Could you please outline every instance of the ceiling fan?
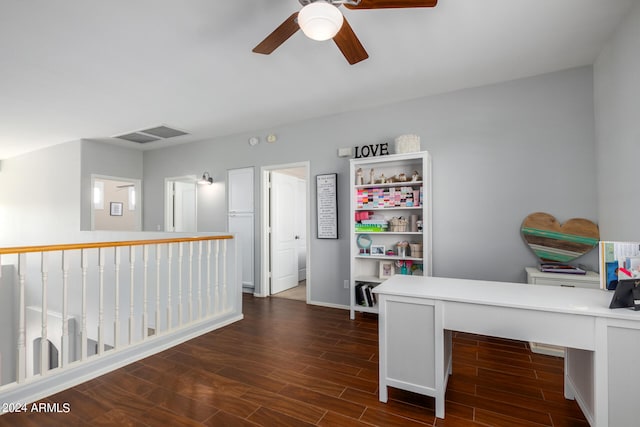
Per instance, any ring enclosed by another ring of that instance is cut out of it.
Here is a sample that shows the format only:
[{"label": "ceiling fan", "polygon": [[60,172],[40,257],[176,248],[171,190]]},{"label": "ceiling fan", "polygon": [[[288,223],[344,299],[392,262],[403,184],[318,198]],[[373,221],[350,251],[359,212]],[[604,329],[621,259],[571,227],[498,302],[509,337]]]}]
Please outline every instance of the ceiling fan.
[{"label": "ceiling fan", "polygon": [[301,28],[306,36],[315,40],[327,40],[332,38],[349,63],[353,65],[368,58],[368,54],[338,7],[342,5],[349,9],[377,9],[431,7],[436,6],[438,0],[298,0],[303,7],[299,12],[295,12],[253,49],[253,52],[267,55],[271,53]]}]

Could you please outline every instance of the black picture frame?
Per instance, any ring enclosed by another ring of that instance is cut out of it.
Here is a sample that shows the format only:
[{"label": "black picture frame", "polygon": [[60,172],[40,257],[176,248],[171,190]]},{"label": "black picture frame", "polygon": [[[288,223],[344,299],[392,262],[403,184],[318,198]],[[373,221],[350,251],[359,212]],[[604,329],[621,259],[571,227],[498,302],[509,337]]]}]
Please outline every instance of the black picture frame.
[{"label": "black picture frame", "polygon": [[329,173],[316,175],[316,207],[317,239],[338,239],[338,215],[337,192],[337,173]]},{"label": "black picture frame", "polygon": [[610,304],[609,308],[613,309],[618,308],[634,308],[634,310],[640,310],[640,279],[625,279],[623,280],[619,280]]}]

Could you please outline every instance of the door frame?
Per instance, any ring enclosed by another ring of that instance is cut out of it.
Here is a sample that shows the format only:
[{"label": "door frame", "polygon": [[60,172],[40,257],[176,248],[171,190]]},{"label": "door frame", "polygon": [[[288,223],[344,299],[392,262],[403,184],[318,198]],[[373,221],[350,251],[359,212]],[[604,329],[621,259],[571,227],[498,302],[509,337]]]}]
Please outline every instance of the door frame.
[{"label": "door frame", "polygon": [[185,176],[165,177],[164,182],[164,232],[173,232],[173,200],[167,197],[168,189],[169,182],[193,182],[196,187],[195,189],[196,193],[194,211],[195,221],[197,230],[197,222],[198,190],[196,183],[197,179],[196,175],[183,175]]},{"label": "door frame", "polygon": [[309,303],[310,299],[312,282],[311,281],[311,238],[310,230],[311,226],[310,185],[310,161],[304,161],[300,162],[290,163],[285,164],[262,166],[260,170],[260,237],[261,257],[260,266],[260,290],[253,295],[260,297],[266,297],[270,296],[270,263],[271,265],[269,220],[270,216],[270,200],[269,196],[270,182],[269,177],[271,172],[282,169],[298,168],[302,167],[305,168],[305,176],[306,194],[305,207],[306,213],[305,217],[306,247],[306,302]]}]

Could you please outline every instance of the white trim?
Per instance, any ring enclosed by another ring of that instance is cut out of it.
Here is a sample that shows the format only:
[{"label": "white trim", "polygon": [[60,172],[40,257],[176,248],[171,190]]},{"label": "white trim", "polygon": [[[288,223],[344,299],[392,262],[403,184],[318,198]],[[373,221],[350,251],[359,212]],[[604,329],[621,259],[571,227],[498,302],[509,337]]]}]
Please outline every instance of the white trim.
[{"label": "white trim", "polygon": [[348,310],[351,308],[347,305],[329,303],[314,301],[309,301],[308,299],[307,304],[312,305],[330,308]]}]

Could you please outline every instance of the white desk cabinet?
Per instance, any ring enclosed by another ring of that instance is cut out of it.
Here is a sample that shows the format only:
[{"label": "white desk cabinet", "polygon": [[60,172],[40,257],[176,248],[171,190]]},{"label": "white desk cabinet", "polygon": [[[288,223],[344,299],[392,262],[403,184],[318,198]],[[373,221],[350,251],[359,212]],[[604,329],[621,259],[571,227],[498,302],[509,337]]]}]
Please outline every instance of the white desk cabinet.
[{"label": "white desk cabinet", "polygon": [[599,274],[595,272],[589,271],[584,275],[540,272],[538,268],[532,267],[526,267],[527,279],[527,283],[532,284],[584,288],[599,289]]},{"label": "white desk cabinet", "polygon": [[447,380],[452,368],[451,330],[520,340],[545,342],[567,348],[564,373],[564,397],[575,399],[592,427],[638,426],[637,398],[640,394],[640,372],[634,369],[640,349],[640,312],[627,309],[608,309],[612,293],[604,290],[549,286],[531,286],[527,284],[416,276],[395,275],[375,288],[379,304],[379,362],[380,400],[386,403],[388,396],[387,387],[395,387],[435,397],[436,418],[444,418]]}]

